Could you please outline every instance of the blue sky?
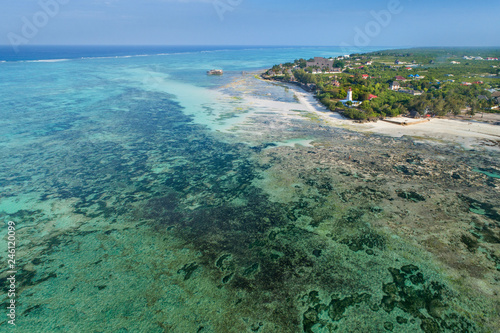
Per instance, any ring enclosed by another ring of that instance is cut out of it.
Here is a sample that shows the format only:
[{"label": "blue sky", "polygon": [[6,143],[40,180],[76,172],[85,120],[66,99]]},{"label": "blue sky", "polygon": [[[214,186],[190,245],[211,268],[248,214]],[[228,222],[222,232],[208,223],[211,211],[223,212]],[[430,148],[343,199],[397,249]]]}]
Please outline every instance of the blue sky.
[{"label": "blue sky", "polygon": [[[363,0],[354,2],[318,0],[301,1],[287,0],[70,0],[23,0],[19,1],[4,1],[0,19],[0,44],[22,43],[29,44],[94,44],[206,45],[316,45],[383,46],[500,46],[500,1],[469,1],[405,0],[369,1]],[[373,13],[381,14],[378,21]]]}]

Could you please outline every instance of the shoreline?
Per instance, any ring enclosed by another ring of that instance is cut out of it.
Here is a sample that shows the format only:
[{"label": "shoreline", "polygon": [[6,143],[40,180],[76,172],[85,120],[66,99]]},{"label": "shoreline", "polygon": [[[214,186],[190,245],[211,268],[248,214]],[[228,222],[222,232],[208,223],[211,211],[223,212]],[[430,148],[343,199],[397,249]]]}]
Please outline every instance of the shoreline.
[{"label": "shoreline", "polygon": [[[492,123],[482,122],[476,119],[432,118],[428,121],[403,117],[388,117],[383,120],[360,123],[355,120],[344,117],[341,113],[329,110],[317,100],[313,94],[294,84],[260,78],[261,71],[247,72],[243,78],[238,77],[231,83],[215,90],[221,93],[217,103],[236,103],[235,107],[245,111],[237,112],[224,119],[224,123],[214,128],[218,131],[249,136],[248,127],[256,117],[279,115],[283,126],[290,126],[294,120],[305,119],[324,122],[326,125],[365,134],[375,134],[398,138],[407,136],[419,141],[424,141],[434,144],[457,144],[463,148],[470,150],[479,148],[496,151],[500,151],[500,126],[491,124],[500,122],[500,114],[486,114],[487,119]],[[266,87],[288,93],[288,100],[279,100],[261,90]],[[408,125],[397,124],[399,119],[404,120]],[[260,85],[260,91],[256,91],[255,85]]]},{"label": "shoreline", "polygon": [[[381,134],[396,137],[410,136],[417,139],[421,139],[433,142],[446,142],[457,143],[467,149],[473,149],[479,146],[496,150],[500,150],[500,126],[474,119],[467,120],[465,119],[433,118],[426,121],[403,117],[386,118],[380,121],[372,122],[358,123],[354,120],[343,117],[340,113],[328,110],[309,92],[293,84],[285,84],[289,89],[293,90],[299,101],[309,112],[313,112],[319,116],[330,125],[338,127],[342,127],[359,132]],[[402,126],[402,124],[395,124],[393,119],[404,119],[410,126]],[[497,118],[496,123],[500,123],[500,115],[494,114],[488,114],[489,118]]]}]

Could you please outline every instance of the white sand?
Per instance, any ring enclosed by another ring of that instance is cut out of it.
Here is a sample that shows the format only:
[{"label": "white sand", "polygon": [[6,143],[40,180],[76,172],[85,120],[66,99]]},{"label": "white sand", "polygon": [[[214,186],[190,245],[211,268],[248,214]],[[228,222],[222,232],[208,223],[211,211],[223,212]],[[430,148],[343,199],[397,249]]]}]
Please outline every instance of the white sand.
[{"label": "white sand", "polygon": [[[482,145],[488,148],[499,149],[500,135],[500,126],[474,121],[470,121],[446,119],[432,119],[426,122],[422,122],[405,126],[383,121],[365,123],[361,124],[348,119],[343,118],[339,113],[329,111],[322,105],[310,94],[295,86],[290,86],[294,91],[300,102],[300,107],[292,103],[272,102],[262,100],[252,99],[253,104],[264,106],[272,106],[273,110],[281,108],[283,116],[293,107],[298,110],[302,109],[314,113],[319,117],[332,126],[343,127],[352,130],[364,132],[382,134],[395,137],[409,136],[424,140],[430,140],[436,142],[453,142],[458,143],[469,149]],[[414,122],[415,120],[404,118],[409,123]],[[500,121],[500,115],[498,115],[498,121]]]},{"label": "white sand", "polygon": [[500,141],[500,126],[473,121],[463,121],[447,119],[433,119],[427,122],[404,126],[381,121],[374,123],[362,124],[356,125],[360,130],[384,134],[396,137],[400,137],[404,135],[425,139],[443,141],[453,141],[461,144],[466,148],[470,148],[484,142],[492,141],[496,142]]}]

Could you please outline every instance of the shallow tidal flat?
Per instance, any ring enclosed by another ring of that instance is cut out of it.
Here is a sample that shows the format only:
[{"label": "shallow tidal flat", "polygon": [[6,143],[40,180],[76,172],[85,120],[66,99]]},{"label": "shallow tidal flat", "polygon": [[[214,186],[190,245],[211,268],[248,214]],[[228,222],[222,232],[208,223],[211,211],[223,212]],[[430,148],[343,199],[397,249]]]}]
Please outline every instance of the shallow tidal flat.
[{"label": "shallow tidal flat", "polygon": [[[359,133],[328,125],[299,105],[282,113],[273,109],[246,108],[242,122],[220,132],[210,131],[183,114],[182,106],[159,93],[128,90],[120,97],[97,103],[92,114],[71,118],[50,132],[31,137],[29,142],[1,146],[8,159],[2,166],[2,220],[15,220],[18,226],[19,327],[25,332],[51,331],[116,332],[499,332],[500,253],[499,174],[499,153],[493,150],[465,150],[454,144],[428,144],[420,140]],[[243,105],[246,95],[271,100],[276,91],[248,78],[247,89],[234,94]],[[279,98],[293,106],[293,98],[286,92]],[[117,108],[115,113],[103,112],[111,105]],[[48,126],[54,119],[41,119]]]},{"label": "shallow tidal flat", "polygon": [[[440,332],[447,331],[495,331],[498,317],[499,267],[498,229],[500,218],[498,211],[498,179],[476,172],[496,163],[493,156],[473,154],[449,147],[436,148],[423,144],[416,144],[410,139],[398,140],[386,138],[318,128],[313,147],[279,147],[267,149],[258,159],[262,166],[270,166],[256,183],[270,195],[270,200],[293,206],[288,216],[307,235],[296,238],[296,245],[304,244],[303,253],[313,253],[314,264],[307,273],[312,289],[323,296],[314,296],[303,316],[304,330],[315,331],[314,327],[337,328],[341,331],[371,330]],[[470,320],[467,324],[455,322],[459,313]],[[333,312],[340,308],[340,313]]]}]

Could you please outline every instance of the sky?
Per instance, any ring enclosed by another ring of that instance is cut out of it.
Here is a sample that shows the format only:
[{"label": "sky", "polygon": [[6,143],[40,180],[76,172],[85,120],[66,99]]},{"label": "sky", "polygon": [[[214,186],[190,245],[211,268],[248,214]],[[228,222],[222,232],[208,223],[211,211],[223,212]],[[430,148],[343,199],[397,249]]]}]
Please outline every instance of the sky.
[{"label": "sky", "polygon": [[5,45],[42,44],[65,45],[285,45],[354,46],[500,46],[500,0],[453,1],[421,0],[363,0],[355,1],[319,0],[297,1],[291,0],[18,0],[3,1],[0,16],[0,43]]}]

